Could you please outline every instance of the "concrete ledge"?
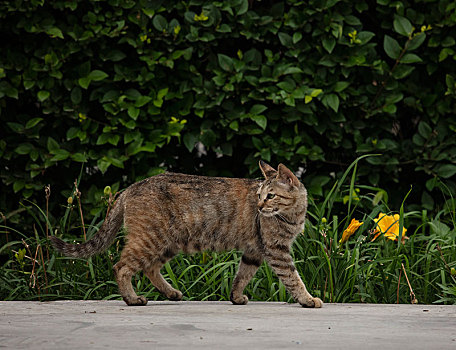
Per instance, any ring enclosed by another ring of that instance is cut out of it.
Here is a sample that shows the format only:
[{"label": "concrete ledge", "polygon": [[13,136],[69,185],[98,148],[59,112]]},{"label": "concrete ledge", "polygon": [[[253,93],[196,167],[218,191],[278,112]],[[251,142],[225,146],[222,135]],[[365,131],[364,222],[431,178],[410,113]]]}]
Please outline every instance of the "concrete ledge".
[{"label": "concrete ledge", "polygon": [[305,309],[296,304],[265,302],[251,302],[244,306],[236,306],[228,302],[150,302],[147,306],[129,307],[120,301],[77,301],[29,302],[0,302],[0,347],[11,349],[81,349],[85,348],[136,349],[231,349],[235,347],[241,349],[442,349],[456,349],[456,306],[418,305],[327,304],[321,309]]}]

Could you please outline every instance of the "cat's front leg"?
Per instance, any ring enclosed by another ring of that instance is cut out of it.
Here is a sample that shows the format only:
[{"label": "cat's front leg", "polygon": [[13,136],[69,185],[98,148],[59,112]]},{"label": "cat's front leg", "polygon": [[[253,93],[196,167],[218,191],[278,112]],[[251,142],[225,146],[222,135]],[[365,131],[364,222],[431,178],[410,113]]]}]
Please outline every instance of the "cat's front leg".
[{"label": "cat's front leg", "polygon": [[262,262],[262,258],[260,257],[249,256],[248,254],[244,254],[241,260],[238,271],[234,280],[233,283],[230,295],[230,299],[233,304],[239,305],[243,305],[247,304],[248,300],[247,296],[243,294],[244,289],[253,277],[257,271]]},{"label": "cat's front leg", "polygon": [[280,279],[293,298],[304,307],[317,308],[321,308],[323,304],[322,300],[309,294],[294,265],[291,255],[286,250],[284,246],[282,250],[275,247],[270,250],[266,250],[265,259]]}]

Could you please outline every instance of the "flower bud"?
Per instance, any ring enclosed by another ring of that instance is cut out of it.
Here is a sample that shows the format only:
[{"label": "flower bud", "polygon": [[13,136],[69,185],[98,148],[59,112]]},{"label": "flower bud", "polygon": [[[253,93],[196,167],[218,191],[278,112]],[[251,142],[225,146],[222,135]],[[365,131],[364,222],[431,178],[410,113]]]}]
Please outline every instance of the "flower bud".
[{"label": "flower bud", "polygon": [[451,271],[450,272],[452,276],[456,276],[456,269],[455,268],[451,268]]},{"label": "flower bud", "polygon": [[67,198],[67,203],[70,205],[72,205],[73,201],[73,197],[71,196]]},{"label": "flower bud", "polygon": [[111,193],[111,188],[110,186],[106,186],[104,189],[104,194],[105,196],[109,196]]}]

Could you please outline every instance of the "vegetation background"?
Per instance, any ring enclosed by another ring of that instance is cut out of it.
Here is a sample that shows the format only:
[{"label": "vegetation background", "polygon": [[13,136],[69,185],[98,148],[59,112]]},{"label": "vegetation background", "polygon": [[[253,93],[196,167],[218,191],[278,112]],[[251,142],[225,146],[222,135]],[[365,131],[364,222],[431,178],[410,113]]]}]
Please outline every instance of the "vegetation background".
[{"label": "vegetation background", "polygon": [[[419,302],[456,302],[455,204],[456,146],[456,2],[448,0],[398,1],[383,0],[371,1],[326,0],[320,1],[158,1],[142,0],[70,1],[18,0],[0,3],[0,29],[2,34],[0,62],[0,210],[2,214],[0,297],[7,299],[86,298],[118,297],[110,268],[122,243],[122,236],[107,254],[84,263],[54,256],[46,237],[54,232],[79,241],[94,234],[101,223],[111,194],[132,183],[165,170],[215,176],[259,177],[257,163],[260,158],[274,165],[282,162],[299,173],[313,200],[305,235],[298,239],[294,250],[297,266],[313,292],[330,301],[409,302],[412,284]],[[185,292],[187,298],[226,299],[240,253],[204,254],[191,257],[180,256],[165,267],[166,277]],[[265,265],[248,288],[251,297],[265,300],[288,300],[287,293]],[[400,213],[400,230],[411,238],[402,244],[384,238],[371,242],[375,218],[380,213]],[[346,244],[337,243],[354,216],[365,223]],[[147,281],[137,275],[137,288],[147,296],[160,297]]]}]

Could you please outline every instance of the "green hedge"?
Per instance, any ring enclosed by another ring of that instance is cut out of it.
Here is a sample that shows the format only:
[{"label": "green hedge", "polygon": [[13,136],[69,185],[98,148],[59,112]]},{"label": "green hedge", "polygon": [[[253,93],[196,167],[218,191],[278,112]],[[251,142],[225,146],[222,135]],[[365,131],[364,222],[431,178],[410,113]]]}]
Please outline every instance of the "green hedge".
[{"label": "green hedge", "polygon": [[1,54],[0,59],[0,110],[1,126],[0,155],[0,211],[7,213],[16,208],[23,197],[42,202],[44,185],[51,184],[53,213],[69,194],[75,178],[82,174],[83,197],[92,204],[98,201],[105,185],[121,188],[141,178],[167,169],[190,173],[235,176],[258,176],[257,161],[261,158],[274,164],[284,162],[294,169],[308,167],[303,180],[316,198],[330,188],[332,181],[359,155],[373,153],[382,156],[372,157],[358,167],[359,182],[386,190],[394,204],[400,202],[413,184],[410,202],[430,210],[440,210],[443,204],[442,191],[455,193],[456,153],[456,61],[456,7],[454,1],[359,1],[337,0],[280,2],[237,0],[213,2],[135,1],[17,0],[0,3]]}]

